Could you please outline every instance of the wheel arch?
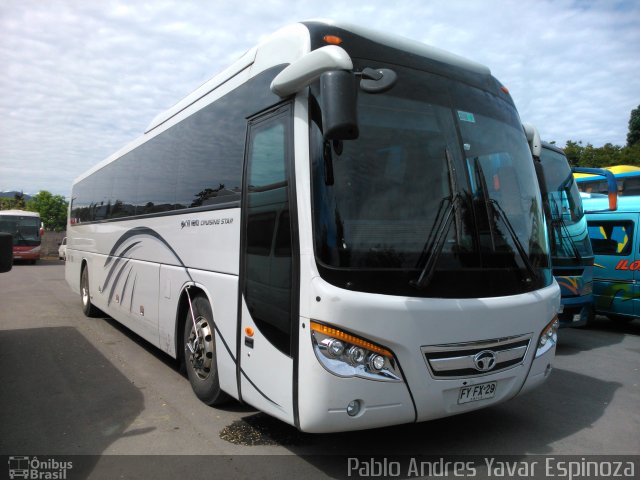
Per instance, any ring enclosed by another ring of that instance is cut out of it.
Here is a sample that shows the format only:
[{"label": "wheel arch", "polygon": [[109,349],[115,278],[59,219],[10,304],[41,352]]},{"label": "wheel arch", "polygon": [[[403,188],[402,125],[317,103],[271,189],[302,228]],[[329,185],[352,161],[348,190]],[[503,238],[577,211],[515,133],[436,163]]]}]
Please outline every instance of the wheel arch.
[{"label": "wheel arch", "polygon": [[[189,297],[193,300],[196,296],[201,295],[205,297],[209,303],[213,313],[213,303],[210,296],[202,286],[197,284],[188,283],[182,286],[180,294],[176,313],[175,330],[174,335],[175,343],[176,359],[182,363],[185,359],[183,350],[184,340],[184,327],[187,314],[189,310]],[[189,289],[189,296],[187,296],[187,289]]]}]

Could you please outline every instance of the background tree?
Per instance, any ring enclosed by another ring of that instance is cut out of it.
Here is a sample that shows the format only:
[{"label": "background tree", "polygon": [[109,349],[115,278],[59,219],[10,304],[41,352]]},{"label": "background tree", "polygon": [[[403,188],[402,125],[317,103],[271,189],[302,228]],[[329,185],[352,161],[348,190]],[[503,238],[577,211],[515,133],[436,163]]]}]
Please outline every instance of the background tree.
[{"label": "background tree", "polygon": [[24,210],[26,207],[26,202],[23,193],[15,193],[13,198],[8,196],[4,197],[0,197],[0,210],[13,210],[11,209]]},{"label": "background tree", "polygon": [[580,162],[583,149],[581,141],[576,142],[571,140],[567,140],[564,150],[566,156],[569,162],[573,166],[582,166]]},{"label": "background tree", "polygon": [[20,192],[22,193],[16,193],[14,196],[14,204],[13,208],[21,210],[23,210],[26,208],[26,204],[24,196],[24,193]]},{"label": "background tree", "polygon": [[15,199],[7,197],[0,197],[0,210],[9,210],[14,209],[15,201]]},{"label": "background tree", "polygon": [[631,147],[640,143],[640,104],[637,108],[631,111],[628,128],[627,141],[627,147]]},{"label": "background tree", "polygon": [[38,212],[44,225],[45,229],[55,231],[62,231],[66,228],[67,218],[68,202],[60,195],[52,195],[50,192],[42,190],[28,201],[26,206],[27,210]]}]

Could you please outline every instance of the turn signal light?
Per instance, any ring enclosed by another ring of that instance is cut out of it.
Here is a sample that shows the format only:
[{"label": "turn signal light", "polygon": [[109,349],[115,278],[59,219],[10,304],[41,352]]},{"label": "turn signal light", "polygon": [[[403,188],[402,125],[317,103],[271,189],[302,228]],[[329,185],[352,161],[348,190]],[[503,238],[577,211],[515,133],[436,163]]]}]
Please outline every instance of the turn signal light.
[{"label": "turn signal light", "polygon": [[340,37],[333,35],[324,35],[323,40],[327,43],[333,45],[340,45],[343,41]]}]

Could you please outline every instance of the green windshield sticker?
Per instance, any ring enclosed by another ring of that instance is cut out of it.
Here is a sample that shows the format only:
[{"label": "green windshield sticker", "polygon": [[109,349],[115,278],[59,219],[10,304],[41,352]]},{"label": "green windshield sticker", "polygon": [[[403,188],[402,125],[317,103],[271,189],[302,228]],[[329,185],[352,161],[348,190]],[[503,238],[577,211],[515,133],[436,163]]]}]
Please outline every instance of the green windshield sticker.
[{"label": "green windshield sticker", "polygon": [[457,111],[460,122],[461,121],[472,123],[475,123],[475,118],[473,114],[469,112],[459,111]]}]

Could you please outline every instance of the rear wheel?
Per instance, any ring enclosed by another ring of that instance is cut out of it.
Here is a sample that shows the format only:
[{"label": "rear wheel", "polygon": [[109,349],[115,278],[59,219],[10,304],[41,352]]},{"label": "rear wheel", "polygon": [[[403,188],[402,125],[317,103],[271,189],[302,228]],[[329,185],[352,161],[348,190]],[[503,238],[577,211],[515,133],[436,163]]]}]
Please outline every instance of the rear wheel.
[{"label": "rear wheel", "polygon": [[198,294],[192,301],[193,311],[193,318],[190,311],[187,311],[183,338],[184,362],[188,377],[194,392],[199,399],[208,405],[220,405],[230,398],[220,388],[217,367],[215,341],[215,332],[211,307],[206,297]]},{"label": "rear wheel", "polygon": [[81,276],[81,283],[80,287],[83,313],[88,317],[93,317],[97,315],[99,311],[91,302],[90,294],[89,277],[88,268],[89,267],[85,266],[82,271]]}]

